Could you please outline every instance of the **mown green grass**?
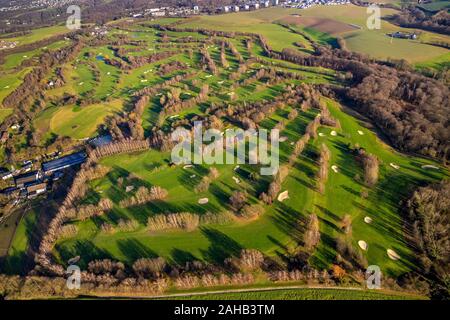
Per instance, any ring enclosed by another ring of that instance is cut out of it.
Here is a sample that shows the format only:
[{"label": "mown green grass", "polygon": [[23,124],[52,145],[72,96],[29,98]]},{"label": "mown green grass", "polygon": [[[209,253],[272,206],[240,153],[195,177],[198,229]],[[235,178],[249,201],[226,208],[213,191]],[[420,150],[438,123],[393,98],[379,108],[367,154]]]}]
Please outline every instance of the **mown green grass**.
[{"label": "mown green grass", "polygon": [[64,106],[59,108],[54,114],[50,120],[50,125],[49,127],[51,131],[61,136],[68,136],[77,139],[83,139],[89,137],[94,134],[98,127],[103,121],[106,116],[118,111],[122,109],[122,100],[113,100],[112,102],[100,103],[81,107],[77,106]]},{"label": "mown green grass", "polygon": [[10,41],[18,41],[18,46],[31,43],[51,37],[57,35],[71,32],[65,25],[57,25],[59,26],[54,26],[42,28],[35,29],[31,30],[31,34],[23,35],[23,36],[7,38],[3,38],[3,40]]},{"label": "mown green grass", "polygon": [[[59,240],[53,252],[59,262],[64,263],[73,256],[81,255],[81,266],[96,258],[111,258],[131,265],[137,258],[162,256],[171,263],[182,264],[195,259],[220,264],[226,257],[238,255],[242,248],[255,248],[279,260],[301,249],[305,220],[313,212],[319,216],[322,236],[320,245],[310,259],[311,264],[319,269],[327,268],[335,261],[335,238],[343,235],[339,226],[344,215],[349,214],[352,219],[352,234],[347,236],[357,251],[357,240],[364,240],[370,245],[366,254],[369,264],[378,264],[384,273],[394,276],[415,268],[415,259],[405,240],[399,201],[405,199],[411,190],[419,184],[438,180],[449,174],[444,168],[436,172],[423,170],[420,166],[431,161],[398,153],[377,138],[373,130],[365,127],[366,123],[348,114],[335,102],[326,100],[331,113],[340,120],[342,126],[337,137],[330,136],[331,128],[321,127],[319,132],[327,134],[310,143],[295,164],[281,189],[288,190],[290,197],[282,203],[277,201],[258,219],[248,221],[240,219],[227,222],[204,225],[193,231],[171,231],[150,233],[145,227],[148,217],[158,214],[186,211],[202,214],[222,215],[229,210],[228,199],[235,189],[247,190],[251,202],[255,204],[257,195],[268,186],[269,178],[264,176],[256,183],[250,180],[248,174],[260,168],[242,164],[242,170],[234,172],[234,165],[215,165],[222,173],[206,193],[195,193],[194,188],[208,171],[208,165],[198,165],[191,169],[169,166],[170,154],[151,151],[107,157],[100,162],[112,170],[106,177],[90,182],[88,195],[82,203],[96,203],[101,197],[108,197],[115,202],[113,210],[106,215],[76,223],[80,232],[75,237]],[[103,99],[109,96],[120,99],[83,107],[66,106],[62,107],[50,106],[39,114],[33,123],[42,133],[53,133],[78,139],[82,139],[93,135],[105,116],[121,110],[123,104],[127,105],[129,96],[136,90],[159,83],[172,76],[160,77],[155,73],[159,65],[174,60],[189,62],[192,70],[199,70],[199,55],[195,53],[193,59],[182,53],[166,60],[131,70],[125,74],[95,58],[97,54],[113,56],[107,46],[85,49],[75,62],[65,65],[64,69],[69,79],[64,87],[46,91],[47,97],[60,97],[66,92],[82,96],[93,89],[94,97]],[[295,11],[275,8],[251,13],[233,14],[190,19],[180,26],[193,26],[227,30],[259,32],[266,36],[274,49],[279,50],[305,38],[271,22]],[[281,144],[280,161],[286,163],[294,142],[303,134],[307,123],[314,118],[316,111],[302,113],[292,121],[287,121],[287,115],[292,106],[287,106],[261,122],[261,127],[270,129],[283,118],[288,123],[282,134],[289,140]],[[232,70],[219,69],[219,74],[208,78],[208,72],[202,71],[195,78],[210,85],[211,95],[207,103],[180,112],[180,118],[204,114],[205,106],[212,102],[228,101],[231,83],[227,76],[237,68],[236,60],[227,53]],[[362,169],[347,148],[348,143],[358,144],[382,159],[379,184],[369,190],[367,199],[361,198],[361,191],[368,189],[354,177],[358,174],[362,177]],[[131,195],[124,192],[127,185],[138,187],[160,185],[170,192],[167,200],[127,209],[120,208],[118,202]],[[289,81],[269,87],[259,81],[248,86],[236,89],[237,103],[275,99],[283,91],[286,84],[299,81]],[[330,170],[325,196],[316,192],[317,152],[321,143],[327,144],[332,153],[331,165],[338,165],[339,173]],[[336,83],[335,72],[320,68],[301,67],[283,62],[281,69],[302,74],[306,83]],[[139,225],[135,231],[106,234],[99,230],[104,221],[115,225],[120,219],[135,219]],[[144,112],[143,125],[147,132],[156,124],[157,114],[160,110],[159,97],[154,96]],[[149,32],[132,32],[134,38],[148,42],[149,47],[153,47],[155,32],[149,28]],[[192,79],[181,84],[184,99],[187,92],[195,96],[200,88],[192,86]],[[403,258],[398,261],[390,261],[386,254],[388,248],[394,249]],[[17,239],[14,255],[20,255],[25,249],[23,237]],[[312,30],[304,30],[323,43],[330,41],[327,37]],[[100,80],[95,82],[88,63],[93,63],[100,72]],[[248,54],[238,38],[232,40],[242,55],[247,58]],[[211,55],[219,67],[218,49],[209,48]],[[358,11],[350,12],[350,21],[361,22]],[[209,205],[201,206],[196,202],[203,197],[209,197]],[[375,220],[371,225],[365,224],[362,220],[367,214]],[[125,178],[131,174],[134,178],[119,185],[119,177]],[[344,12],[340,8],[335,13],[336,19],[344,18]],[[254,43],[253,53],[261,55],[261,48]],[[397,171],[389,166],[391,162],[401,166]],[[171,120],[165,119],[163,129],[168,129]],[[238,177],[243,183],[236,185],[232,176]],[[357,130],[362,130],[365,135],[358,135]],[[272,59],[262,57],[268,64]],[[87,52],[94,54],[90,57],[85,56]]]},{"label": "mown green grass", "polygon": [[31,68],[25,68],[18,72],[7,73],[3,73],[0,78],[0,102],[3,103],[4,98],[5,98],[12,92],[22,83],[25,76],[25,75],[31,71]]},{"label": "mown green grass", "polygon": [[196,19],[188,20],[180,25],[183,27],[200,28],[228,31],[238,31],[256,33],[263,35],[267,40],[274,50],[281,50],[286,47],[295,47],[294,42],[300,42],[308,44],[306,40],[300,35],[293,33],[279,25],[272,22],[288,14],[297,11],[293,9],[269,8],[257,11],[253,13],[241,12],[222,15],[206,16],[202,16]]},{"label": "mown green grass", "polygon": [[450,1],[434,1],[430,3],[419,4],[418,6],[428,11],[435,12],[442,10],[447,8],[448,10],[450,7]]},{"label": "mown green grass", "polygon": [[[24,215],[15,231],[14,237],[9,248],[8,255],[2,270],[7,273],[14,273],[21,272],[26,269],[26,253],[31,243],[37,224],[37,211],[33,210],[30,210],[24,214]],[[11,219],[10,223],[16,222],[12,219]]]},{"label": "mown green grass", "polygon": [[11,108],[3,108],[1,109],[0,110],[0,125],[4,120],[4,119],[10,115],[13,111],[13,109]]},{"label": "mown green grass", "polygon": [[[335,104],[330,102],[329,106],[332,113],[341,121],[342,129],[338,137],[330,137],[328,128],[322,128],[319,132],[326,132],[328,136],[319,138],[310,145],[298,162],[283,185],[283,190],[289,190],[290,198],[282,203],[276,202],[259,220],[206,226],[192,232],[174,231],[154,233],[150,234],[143,226],[148,216],[158,212],[184,211],[190,209],[199,212],[195,202],[199,197],[208,196],[211,201],[209,210],[222,209],[232,189],[237,188],[230,179],[231,174],[223,172],[216,192],[198,196],[192,192],[193,186],[192,181],[180,180],[181,168],[168,168],[154,172],[154,166],[165,165],[167,158],[152,151],[141,154],[115,156],[104,160],[102,164],[111,166],[115,169],[113,175],[132,173],[139,177],[143,184],[163,186],[169,190],[169,199],[163,203],[140,207],[126,212],[116,209],[104,219],[114,222],[121,217],[132,218],[142,222],[142,227],[134,232],[107,235],[97,232],[103,218],[77,224],[81,230],[77,237],[59,243],[56,250],[64,260],[79,252],[91,252],[87,258],[110,257],[131,263],[140,256],[162,256],[175,263],[182,263],[187,260],[196,259],[219,262],[228,255],[237,254],[241,248],[256,248],[272,256],[289,253],[297,247],[302,238],[302,232],[297,226],[298,221],[304,220],[308,214],[314,212],[320,217],[322,237],[321,245],[311,259],[311,263],[320,268],[328,268],[335,255],[333,240],[340,234],[339,222],[345,214],[351,214],[353,221],[353,231],[352,244],[357,248],[356,241],[363,239],[370,245],[367,254],[369,264],[378,264],[386,274],[395,275],[414,268],[414,259],[405,241],[399,210],[398,201],[407,195],[407,191],[419,182],[442,178],[441,173],[424,171],[419,166],[430,161],[401,155],[383,144],[370,130],[363,127],[357,120],[341,111]],[[345,148],[345,144],[350,142],[359,144],[382,159],[380,184],[369,192],[369,197],[364,200],[358,195],[363,186],[353,178],[356,173],[363,174],[352,156]],[[325,196],[318,194],[314,186],[317,167],[314,159],[318,144],[327,143],[332,152],[331,164],[337,164],[340,172],[336,175],[331,169]],[[116,183],[107,179],[94,184],[97,195],[108,196],[117,202],[120,198]],[[292,141],[299,137],[310,116],[305,115],[284,133]],[[390,261],[386,254],[388,247],[396,250],[403,258],[398,261]],[[374,224],[368,225],[361,221],[367,214],[374,219]],[[289,146],[282,147],[281,158],[283,162],[288,154]],[[390,161],[401,166],[398,172],[389,166]],[[363,130],[364,136],[357,135],[357,130]],[[274,123],[279,120],[275,114]]]},{"label": "mown green grass", "polygon": [[63,40],[61,41],[57,41],[45,47],[35,49],[35,50],[11,54],[5,57],[5,61],[0,68],[3,70],[9,70],[14,68],[20,65],[24,61],[28,59],[34,58],[38,56],[45,50],[53,50],[61,48],[69,43]]},{"label": "mown green grass", "polygon": [[[353,5],[340,5],[338,6],[317,6],[303,10],[299,14],[304,16],[311,17],[327,18],[341,22],[359,26],[359,30],[347,32],[341,34],[349,50],[366,54],[372,57],[382,59],[404,59],[412,63],[431,61],[437,57],[441,56],[449,52],[446,49],[428,45],[420,42],[435,38],[443,41],[450,42],[450,37],[420,30],[420,36],[418,40],[397,39],[392,39],[386,35],[396,31],[409,32],[413,32],[417,30],[402,28],[398,27],[384,20],[381,21],[381,29],[377,30],[369,30],[365,24],[369,16],[366,12],[366,8]],[[396,13],[393,9],[382,8],[381,13],[382,17],[387,17]]]}]

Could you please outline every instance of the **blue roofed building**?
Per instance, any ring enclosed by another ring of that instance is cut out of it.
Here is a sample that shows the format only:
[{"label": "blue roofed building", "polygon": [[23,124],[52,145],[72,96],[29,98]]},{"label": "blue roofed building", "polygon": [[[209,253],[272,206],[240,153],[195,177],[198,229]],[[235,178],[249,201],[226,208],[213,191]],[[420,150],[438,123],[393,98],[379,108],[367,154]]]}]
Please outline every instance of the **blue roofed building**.
[{"label": "blue roofed building", "polygon": [[50,174],[56,171],[62,170],[66,168],[80,164],[86,161],[87,156],[85,152],[78,152],[47,162],[43,163],[42,165],[42,169],[45,174]]}]

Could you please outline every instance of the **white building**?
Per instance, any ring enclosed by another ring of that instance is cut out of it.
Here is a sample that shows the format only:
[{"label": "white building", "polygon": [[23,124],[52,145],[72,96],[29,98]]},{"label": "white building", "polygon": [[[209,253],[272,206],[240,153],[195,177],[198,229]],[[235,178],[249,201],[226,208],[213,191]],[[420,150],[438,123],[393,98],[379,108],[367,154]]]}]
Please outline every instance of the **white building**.
[{"label": "white building", "polygon": [[234,6],[233,10],[236,12],[239,12],[239,6]]},{"label": "white building", "polygon": [[254,5],[254,9],[256,10],[259,9],[260,6],[259,3],[255,3]]}]

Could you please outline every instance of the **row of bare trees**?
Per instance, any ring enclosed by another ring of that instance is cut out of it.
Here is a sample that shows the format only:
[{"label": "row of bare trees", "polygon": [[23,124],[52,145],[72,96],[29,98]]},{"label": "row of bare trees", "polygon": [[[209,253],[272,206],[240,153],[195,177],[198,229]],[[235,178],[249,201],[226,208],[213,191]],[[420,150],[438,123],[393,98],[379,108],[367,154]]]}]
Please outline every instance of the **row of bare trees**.
[{"label": "row of bare trees", "polygon": [[159,186],[153,186],[149,189],[143,186],[140,186],[134,195],[128,198],[124,199],[119,202],[120,207],[124,208],[141,205],[150,202],[158,200],[163,200],[167,198],[168,194],[167,190]]}]

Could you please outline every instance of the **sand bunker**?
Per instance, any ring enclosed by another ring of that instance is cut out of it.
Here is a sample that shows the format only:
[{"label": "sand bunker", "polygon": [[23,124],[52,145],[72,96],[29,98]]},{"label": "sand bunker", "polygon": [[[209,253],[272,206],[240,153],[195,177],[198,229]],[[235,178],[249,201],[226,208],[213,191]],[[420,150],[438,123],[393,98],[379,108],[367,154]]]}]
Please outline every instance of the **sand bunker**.
[{"label": "sand bunker", "polygon": [[318,133],[318,135],[322,137],[327,135],[324,133]]},{"label": "sand bunker", "polygon": [[359,135],[364,135],[364,132],[360,130],[357,131]]},{"label": "sand bunker", "polygon": [[283,192],[282,192],[279,194],[277,199],[281,202],[289,198],[289,195],[287,190]]},{"label": "sand bunker", "polygon": [[184,169],[192,168],[194,166],[192,164],[188,164],[188,165],[183,166],[183,170]]},{"label": "sand bunker", "polygon": [[281,136],[279,139],[279,142],[284,142],[288,140],[289,139],[285,136]]},{"label": "sand bunker", "polygon": [[68,260],[68,263],[69,265],[77,263],[80,259],[80,256],[76,256]]},{"label": "sand bunker", "polygon": [[336,165],[332,165],[331,167],[334,172],[337,173],[338,173],[338,167]]},{"label": "sand bunker", "polygon": [[232,178],[238,185],[240,182],[239,178],[235,177],[234,175]]},{"label": "sand bunker", "polygon": [[190,176],[191,179],[196,177],[196,175],[194,174]]},{"label": "sand bunker", "polygon": [[393,168],[398,170],[400,167],[400,166],[393,163],[390,163],[390,166],[393,167]]},{"label": "sand bunker", "polygon": [[439,170],[439,167],[432,165],[424,165],[420,167],[423,169],[432,169]]},{"label": "sand bunker", "polygon": [[207,204],[209,201],[209,199],[207,198],[200,198],[198,201],[199,204]]},{"label": "sand bunker", "polygon": [[395,251],[391,249],[387,249],[387,253],[390,259],[395,260],[399,260],[401,258]]},{"label": "sand bunker", "polygon": [[333,132],[332,130],[330,134],[333,136],[337,136],[337,132],[333,130]]},{"label": "sand bunker", "polygon": [[368,224],[372,223],[373,220],[371,220],[373,219],[367,216],[364,218],[364,222]]},{"label": "sand bunker", "polygon": [[368,247],[367,243],[365,241],[361,240],[359,240],[358,243],[359,247],[363,250],[366,251]]}]

